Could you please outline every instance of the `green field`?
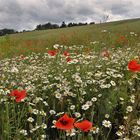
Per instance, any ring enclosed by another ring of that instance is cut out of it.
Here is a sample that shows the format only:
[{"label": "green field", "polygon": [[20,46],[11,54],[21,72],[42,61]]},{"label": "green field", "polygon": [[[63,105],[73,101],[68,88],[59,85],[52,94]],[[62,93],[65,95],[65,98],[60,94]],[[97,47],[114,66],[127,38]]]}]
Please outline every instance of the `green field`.
[{"label": "green field", "polygon": [[129,20],[99,24],[53,30],[35,31],[3,36],[0,39],[0,122],[0,140],[140,140],[140,53],[140,27],[139,29],[140,19],[136,19],[132,20]]},{"label": "green field", "polygon": [[[130,32],[134,32],[137,34],[137,38],[133,41],[132,40],[130,45],[134,45],[135,47],[135,43],[138,43],[140,39],[140,27],[139,29],[140,23],[140,19],[133,19],[131,20],[126,20],[107,23],[97,24],[93,25],[89,25],[77,27],[65,28],[61,29],[45,30],[39,31],[35,31],[20,33],[17,34],[0,37],[0,59],[8,57],[12,57],[23,54],[23,55],[27,55],[31,53],[32,52],[43,52],[47,48],[45,47],[50,48],[55,44],[72,45],[88,45],[90,42],[95,41],[99,41],[105,43],[107,47],[111,44],[112,44],[114,40],[118,38],[118,35],[125,35],[126,39],[127,38],[129,37],[127,36]],[[110,33],[106,35],[106,34],[102,33],[102,30],[108,30],[106,31]]]}]

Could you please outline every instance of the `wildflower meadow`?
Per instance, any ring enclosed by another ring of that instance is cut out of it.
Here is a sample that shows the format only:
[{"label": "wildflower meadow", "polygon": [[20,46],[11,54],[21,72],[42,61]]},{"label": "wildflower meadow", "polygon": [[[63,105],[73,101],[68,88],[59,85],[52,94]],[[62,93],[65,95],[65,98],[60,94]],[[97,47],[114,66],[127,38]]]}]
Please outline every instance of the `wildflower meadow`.
[{"label": "wildflower meadow", "polygon": [[[105,44],[99,40],[90,42],[89,45],[63,45],[55,44],[50,48],[46,47],[44,52],[32,53],[29,55],[21,55],[10,58],[3,58],[0,62],[0,140],[139,140],[140,138],[140,48],[140,43],[135,43],[135,47],[131,45],[136,35],[133,31],[126,36],[118,35],[117,39],[108,41],[108,44]],[[103,29],[102,34],[108,34],[108,31],[104,30]]]}]

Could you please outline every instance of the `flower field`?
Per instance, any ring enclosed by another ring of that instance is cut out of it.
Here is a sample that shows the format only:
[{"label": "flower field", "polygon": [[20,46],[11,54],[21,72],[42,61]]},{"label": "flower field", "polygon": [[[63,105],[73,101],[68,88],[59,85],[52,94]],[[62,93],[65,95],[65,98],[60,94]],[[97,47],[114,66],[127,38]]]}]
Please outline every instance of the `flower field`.
[{"label": "flower field", "polygon": [[109,45],[113,47],[100,47],[103,43],[97,41],[91,42],[89,46],[81,45],[75,45],[69,46],[54,44],[51,50],[48,47],[44,53],[33,53],[27,56],[21,55],[10,59],[6,58],[0,61],[0,136],[0,140],[139,140],[140,138],[140,59],[140,44],[138,44],[134,47],[131,46],[131,40],[127,40],[122,35],[114,44]]}]

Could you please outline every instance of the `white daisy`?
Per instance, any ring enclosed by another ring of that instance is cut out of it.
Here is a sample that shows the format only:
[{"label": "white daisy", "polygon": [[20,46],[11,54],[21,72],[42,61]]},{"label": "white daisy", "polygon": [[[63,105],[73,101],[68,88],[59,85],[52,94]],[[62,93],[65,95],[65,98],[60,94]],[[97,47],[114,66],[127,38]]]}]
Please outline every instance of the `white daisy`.
[{"label": "white daisy", "polygon": [[89,109],[89,105],[85,104],[83,106],[82,104],[82,109],[85,110]]},{"label": "white daisy", "polygon": [[103,126],[110,128],[112,125],[110,121],[104,120],[102,123]]},{"label": "white daisy", "polygon": [[27,120],[27,121],[32,122],[35,120],[31,117],[30,116]]},{"label": "white daisy", "polygon": [[126,111],[128,112],[132,112],[133,110],[132,106],[127,106]]}]

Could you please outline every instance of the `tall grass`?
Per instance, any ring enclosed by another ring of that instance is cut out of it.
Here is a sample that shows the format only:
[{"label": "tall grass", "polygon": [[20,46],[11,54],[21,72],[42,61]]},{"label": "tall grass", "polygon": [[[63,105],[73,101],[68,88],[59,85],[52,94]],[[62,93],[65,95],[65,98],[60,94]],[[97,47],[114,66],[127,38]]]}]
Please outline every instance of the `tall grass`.
[{"label": "tall grass", "polygon": [[[23,54],[23,55],[27,55],[31,53],[32,52],[44,52],[45,48],[47,47],[51,48],[54,44],[71,45],[89,45],[89,43],[95,41],[99,41],[105,43],[107,47],[110,47],[111,43],[113,43],[112,41],[118,37],[118,35],[127,35],[131,32],[135,32],[138,36],[134,39],[136,40],[131,41],[131,46],[135,46],[138,42],[140,39],[140,30],[139,28],[140,20],[130,20],[122,22],[103,23],[105,24],[89,25],[85,26],[75,27],[60,29],[48,30],[40,31],[36,31],[21,33],[13,35],[9,35],[2,37],[0,37],[0,58],[11,57],[12,57]],[[108,30],[109,34],[102,33],[100,32],[104,30]]]}]

